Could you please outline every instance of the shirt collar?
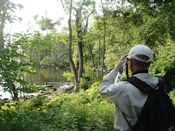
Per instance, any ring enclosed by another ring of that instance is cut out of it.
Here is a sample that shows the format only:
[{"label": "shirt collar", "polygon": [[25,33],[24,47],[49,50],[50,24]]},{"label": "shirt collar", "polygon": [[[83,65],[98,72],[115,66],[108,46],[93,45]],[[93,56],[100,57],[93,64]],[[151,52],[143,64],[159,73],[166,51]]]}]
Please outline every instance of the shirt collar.
[{"label": "shirt collar", "polygon": [[131,74],[134,75],[135,75],[139,73],[148,73],[148,70],[143,70],[145,71],[137,71]]}]

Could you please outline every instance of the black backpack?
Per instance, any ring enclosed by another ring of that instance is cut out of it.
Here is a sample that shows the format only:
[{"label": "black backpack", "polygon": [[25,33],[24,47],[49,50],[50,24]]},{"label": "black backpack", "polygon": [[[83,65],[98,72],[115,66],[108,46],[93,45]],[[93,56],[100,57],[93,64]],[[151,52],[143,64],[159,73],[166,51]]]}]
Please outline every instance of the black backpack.
[{"label": "black backpack", "polygon": [[136,87],[142,92],[148,94],[148,97],[143,107],[141,112],[138,117],[138,120],[135,125],[131,126],[129,122],[126,118],[125,113],[124,116],[125,118],[132,131],[175,131],[175,108],[172,103],[172,101],[166,93],[165,90],[165,85],[162,79],[159,78],[159,80],[158,89],[154,89],[139,79],[133,76],[134,77],[129,78],[128,81],[130,83]]}]

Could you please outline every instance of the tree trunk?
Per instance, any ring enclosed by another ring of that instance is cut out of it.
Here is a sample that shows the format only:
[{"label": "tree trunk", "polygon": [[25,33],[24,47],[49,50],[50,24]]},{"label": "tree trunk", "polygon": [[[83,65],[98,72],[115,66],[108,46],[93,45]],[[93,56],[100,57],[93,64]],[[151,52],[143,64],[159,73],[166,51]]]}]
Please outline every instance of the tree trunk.
[{"label": "tree trunk", "polygon": [[106,11],[103,5],[103,4],[102,0],[101,1],[101,2],[103,13],[103,49],[102,54],[103,52],[102,57],[102,67],[101,74],[101,78],[103,78],[103,73],[105,72],[103,72],[105,68],[104,60],[105,60],[106,46],[106,20],[105,15],[106,17]]},{"label": "tree trunk", "polygon": [[95,71],[95,64],[94,55],[92,51],[93,50],[91,45],[88,46],[88,47],[91,57],[93,68],[94,73]]},{"label": "tree trunk", "polygon": [[72,13],[72,0],[70,0],[69,16],[68,24],[69,32],[69,41],[68,46],[69,60],[71,68],[72,74],[73,72],[74,80],[74,91],[77,91],[78,89],[78,79],[76,70],[75,65],[73,61],[72,54],[72,28],[71,21],[72,17],[71,19]]},{"label": "tree trunk", "polygon": [[0,20],[0,49],[3,49],[4,47],[4,29],[5,21],[6,17],[5,19],[6,15],[6,11],[0,9],[0,12],[2,12],[1,16],[0,17],[1,17]]},{"label": "tree trunk", "polygon": [[78,50],[79,62],[78,75],[78,81],[79,83],[82,76],[84,68],[83,65],[84,67],[83,60],[83,48],[82,39],[81,37],[79,41],[78,39]]},{"label": "tree trunk", "polygon": [[8,85],[9,87],[8,88],[12,90],[10,92],[13,100],[19,100],[18,96],[18,92],[16,88],[14,83],[10,80],[8,81]]},{"label": "tree trunk", "polygon": [[[99,34],[98,37],[98,57],[97,70],[97,75],[99,80],[103,79],[102,78],[101,75],[102,77],[101,73],[101,69],[102,67],[101,63],[101,59],[104,58],[100,55],[103,55],[103,51],[101,54],[101,34]],[[102,30],[101,29],[99,24],[97,26],[98,30]],[[99,21],[97,22],[99,23]]]},{"label": "tree trunk", "polygon": [[98,39],[98,69],[97,67],[98,71],[97,69],[98,78],[101,79],[100,76],[101,78],[100,72],[101,58],[101,45],[100,36]]},{"label": "tree trunk", "polygon": [[103,72],[105,68],[104,59],[105,59],[106,47],[106,23],[104,19],[103,27],[104,25],[104,29],[103,40],[103,49],[102,62],[102,69],[101,76],[102,76],[101,79],[103,76]]},{"label": "tree trunk", "polygon": [[76,30],[78,42],[77,41],[78,55],[78,81],[79,83],[82,76],[84,68],[83,61],[84,61],[83,58],[84,60],[83,55],[83,42],[82,33],[83,33],[81,24],[80,20],[81,16],[81,9],[80,11],[78,10],[77,9],[76,16]]},{"label": "tree trunk", "polygon": [[17,89],[16,88],[14,84],[12,84],[12,88],[13,92],[12,90],[13,94],[13,100],[19,100],[18,95]]}]

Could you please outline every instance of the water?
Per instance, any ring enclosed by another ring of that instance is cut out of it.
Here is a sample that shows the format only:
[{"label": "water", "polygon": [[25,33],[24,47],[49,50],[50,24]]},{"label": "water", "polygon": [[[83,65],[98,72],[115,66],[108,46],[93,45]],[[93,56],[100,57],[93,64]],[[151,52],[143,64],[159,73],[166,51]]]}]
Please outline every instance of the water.
[{"label": "water", "polygon": [[[32,83],[38,85],[42,85],[46,83],[47,82],[66,82],[66,78],[63,77],[63,72],[64,72],[63,70],[51,69],[45,69],[41,68],[43,69],[36,69],[35,73],[31,74],[27,74],[27,72],[24,76],[24,79],[30,83]],[[4,92],[2,87],[0,85],[0,99],[2,99],[6,98],[11,99],[11,97],[10,93],[6,92]]]},{"label": "water", "polygon": [[63,70],[51,69],[45,69],[41,68],[43,69],[36,69],[36,72],[32,74],[25,74],[24,77],[25,80],[31,83],[34,83],[38,85],[45,84],[47,82],[65,82],[66,80],[67,79],[63,77],[63,72],[64,72]]},{"label": "water", "polygon": [[0,86],[0,99],[6,99],[4,98],[11,99],[11,96],[9,92],[4,92],[2,86]]}]

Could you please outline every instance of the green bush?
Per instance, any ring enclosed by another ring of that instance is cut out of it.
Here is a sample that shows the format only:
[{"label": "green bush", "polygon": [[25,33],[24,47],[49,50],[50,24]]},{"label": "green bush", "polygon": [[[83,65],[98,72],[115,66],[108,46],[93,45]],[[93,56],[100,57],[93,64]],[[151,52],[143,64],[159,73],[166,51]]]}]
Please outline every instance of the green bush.
[{"label": "green bush", "polygon": [[64,130],[65,131],[75,130],[80,131],[85,131],[92,130],[96,131],[100,130],[104,131],[108,130],[113,131],[113,120],[114,106],[106,101],[107,100],[102,99],[98,92],[99,82],[95,83],[86,91],[82,90],[78,93],[65,94],[59,93],[59,96],[53,96],[52,100],[47,100],[43,97],[40,97],[22,101],[17,103],[13,106],[9,106],[5,105],[1,107],[0,112],[1,117],[0,118],[0,129],[3,130],[28,130],[37,130],[39,131],[44,130],[48,131],[53,130],[60,131]]},{"label": "green bush", "polygon": [[68,81],[72,82],[74,79],[73,74],[71,72],[67,71],[66,70],[63,74],[63,75],[67,80]]},{"label": "green bush", "polygon": [[[95,82],[97,83],[92,84],[90,88],[86,91],[82,90],[80,92],[68,94],[59,92],[59,91],[52,95],[52,99],[49,100],[44,97],[40,97],[21,101],[17,103],[12,101],[5,104],[1,106],[0,113],[0,130],[9,131],[13,130],[14,131],[24,130],[25,131],[31,131],[35,130],[40,131],[68,131],[72,130],[81,131],[114,131],[113,124],[113,116],[115,109],[114,105],[109,103],[98,94],[99,82]],[[173,91],[169,94],[172,99],[175,106],[175,91]],[[57,93],[60,96],[56,96]]]},{"label": "green bush", "polygon": [[94,82],[98,80],[98,76],[97,78],[94,68],[93,70],[94,67],[91,67],[93,66],[87,63],[85,63],[84,68],[86,69],[85,72],[84,72],[82,77],[80,81],[80,87],[81,89],[85,89],[85,90],[89,88]]},{"label": "green bush", "polygon": [[175,76],[175,50],[174,43],[175,41],[168,39],[166,41],[166,46],[164,45],[159,45],[156,49],[157,53],[156,60],[152,66],[152,70],[153,74],[159,76],[164,77],[164,79],[165,79],[168,90],[169,91],[171,91],[174,87],[175,89],[175,84],[174,80]]},{"label": "green bush", "polygon": [[173,103],[175,107],[175,90],[174,90],[170,92],[169,95],[173,102]]},{"label": "green bush", "polygon": [[88,89],[92,83],[91,76],[86,75],[82,75],[84,76],[81,78],[80,84],[80,88],[83,89]]}]

